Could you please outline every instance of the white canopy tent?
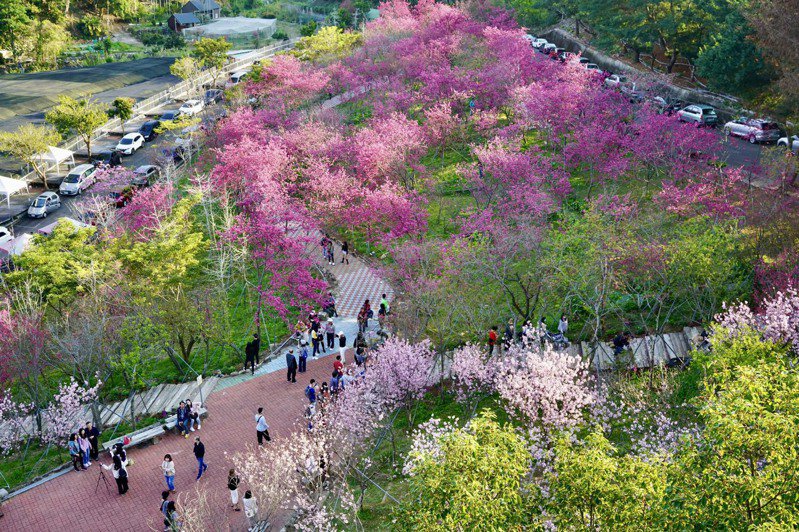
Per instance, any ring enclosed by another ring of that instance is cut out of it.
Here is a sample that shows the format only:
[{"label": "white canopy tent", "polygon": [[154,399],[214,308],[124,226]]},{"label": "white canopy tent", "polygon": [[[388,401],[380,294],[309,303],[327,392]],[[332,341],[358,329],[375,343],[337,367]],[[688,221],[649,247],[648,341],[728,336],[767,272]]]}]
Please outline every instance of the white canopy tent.
[{"label": "white canopy tent", "polygon": [[5,195],[7,206],[10,207],[10,196],[15,193],[23,189],[28,190],[28,183],[22,180],[9,178],[10,177],[0,176],[0,195]]},{"label": "white canopy tent", "polygon": [[66,161],[70,161],[72,166],[75,166],[74,152],[61,148],[50,146],[46,152],[37,155],[33,158],[40,162],[48,163],[48,167],[55,166],[60,174],[60,164]]}]

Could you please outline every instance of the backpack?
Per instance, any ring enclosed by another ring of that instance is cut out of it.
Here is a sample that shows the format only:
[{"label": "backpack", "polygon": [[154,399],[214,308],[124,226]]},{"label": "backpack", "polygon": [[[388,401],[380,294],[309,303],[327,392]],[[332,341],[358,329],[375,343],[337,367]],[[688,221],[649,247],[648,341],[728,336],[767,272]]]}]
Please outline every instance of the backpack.
[{"label": "backpack", "polygon": [[126,469],[125,469],[123,465],[118,471],[118,477],[121,478],[127,478],[128,476]]},{"label": "backpack", "polygon": [[305,391],[305,395],[310,401],[310,393],[311,387],[310,385],[306,387]]}]

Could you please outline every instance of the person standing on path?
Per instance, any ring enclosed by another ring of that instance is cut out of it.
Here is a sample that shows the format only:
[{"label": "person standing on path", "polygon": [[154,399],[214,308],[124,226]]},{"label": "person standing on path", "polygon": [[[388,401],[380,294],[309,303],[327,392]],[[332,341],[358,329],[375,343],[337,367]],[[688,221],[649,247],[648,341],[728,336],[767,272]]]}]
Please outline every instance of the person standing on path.
[{"label": "person standing on path", "polygon": [[161,496],[162,498],[160,506],[160,511],[163,517],[164,530],[165,532],[169,531],[170,524],[168,518],[168,511],[170,491],[163,491]]},{"label": "person standing on path", "polygon": [[297,360],[293,352],[293,349],[288,349],[290,350],[286,353],[287,375],[287,381],[292,383],[296,382],[296,376],[298,364],[297,365]]},{"label": "person standing on path", "polygon": [[248,519],[249,527],[251,527],[247,530],[252,530],[257,523],[257,519],[258,509],[257,502],[255,498],[249,489],[245,493],[243,502],[245,515]]},{"label": "person standing on path", "polygon": [[205,450],[205,445],[201,442],[200,437],[196,437],[193,449],[193,452],[198,463],[198,472],[196,480],[199,480],[204,472],[208,469],[208,465],[204,462]]},{"label": "person standing on path", "polygon": [[85,429],[81,428],[79,431],[77,440],[80,448],[81,454],[82,464],[84,468],[88,468],[91,465],[90,456],[91,445],[88,439]]},{"label": "person standing on path", "polygon": [[311,379],[309,384],[306,388],[305,393],[306,397],[311,405],[314,405],[316,402],[316,383],[315,379]]},{"label": "person standing on path", "polygon": [[339,339],[339,353],[343,361],[344,359],[345,361],[345,356],[347,339],[343,331],[339,331],[338,335]]},{"label": "person standing on path", "polygon": [[[80,446],[77,440],[77,433],[72,433],[69,438],[68,445],[68,449],[71,460],[75,471],[81,471],[86,469],[82,464],[81,457],[81,453]],[[81,467],[79,469],[79,463]]]},{"label": "person standing on path", "polygon": [[129,488],[128,483],[128,474],[126,468],[128,461],[120,454],[118,453],[113,456],[113,464],[109,465],[101,464],[104,469],[112,471],[112,473],[117,485],[119,494],[124,495],[128,492]]},{"label": "person standing on path", "polygon": [[167,511],[166,522],[168,526],[167,530],[171,532],[177,532],[182,528],[182,524],[179,520],[179,516],[177,511],[176,506],[174,501],[169,501],[167,505]]},{"label": "person standing on path", "polygon": [[100,432],[98,428],[93,426],[92,422],[88,421],[85,425],[86,425],[86,434],[90,443],[91,447],[91,453],[90,451],[91,460],[98,460],[99,456],[99,438]]},{"label": "person standing on path", "polygon": [[227,482],[227,486],[230,493],[231,503],[231,507],[236,511],[241,511],[241,508],[239,506],[239,498],[238,487],[240,483],[240,479],[236,474],[235,469],[230,469],[229,472]]},{"label": "person standing on path", "polygon": [[308,352],[307,345],[302,341],[300,350],[298,360],[299,358],[298,371],[300,373],[304,373],[307,369],[307,364]]},{"label": "person standing on path", "polygon": [[335,329],[333,319],[329,318],[325,325],[324,331],[326,339],[327,344],[327,348],[331,350],[331,351],[335,349]]},{"label": "person standing on path", "polygon": [[320,350],[320,339],[319,334],[317,330],[311,330],[312,351],[312,355],[315,360]]},{"label": "person standing on path", "polygon": [[387,299],[387,296],[384,292],[381,297],[380,304],[385,306],[385,312],[387,315],[390,311],[390,308],[389,303]]},{"label": "person standing on path", "polygon": [[344,365],[341,359],[341,355],[337,355],[336,358],[333,363],[333,369],[337,372],[341,373],[343,370]]},{"label": "person standing on path", "polygon": [[489,348],[488,353],[490,357],[492,354],[498,338],[497,332],[498,328],[497,326],[493,326],[489,332],[488,339],[488,346]]},{"label": "person standing on path", "polygon": [[272,440],[268,432],[268,426],[263,415],[263,407],[259,407],[255,416],[257,436],[258,446],[262,445],[264,439],[268,442]]},{"label": "person standing on path", "polygon": [[163,459],[161,467],[169,492],[175,492],[174,482],[175,472],[175,467],[174,463],[170,454],[166,454]]},{"label": "person standing on path", "polygon": [[562,315],[559,322],[558,329],[558,330],[564,337],[565,339],[568,329],[568,320],[565,314],[562,314]]},{"label": "person standing on path", "polygon": [[344,263],[349,264],[348,256],[349,252],[348,244],[347,241],[343,241],[341,247],[342,256],[341,263],[344,264]]}]

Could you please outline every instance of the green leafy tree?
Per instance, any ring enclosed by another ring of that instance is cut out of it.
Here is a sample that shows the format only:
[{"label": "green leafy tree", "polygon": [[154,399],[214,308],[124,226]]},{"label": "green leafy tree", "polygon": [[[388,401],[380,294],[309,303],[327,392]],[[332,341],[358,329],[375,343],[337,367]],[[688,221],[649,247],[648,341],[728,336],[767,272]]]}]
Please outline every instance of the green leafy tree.
[{"label": "green leafy tree", "polygon": [[86,283],[94,283],[97,278],[102,279],[111,270],[110,258],[88,239],[96,232],[94,228],[75,229],[69,222],[61,221],[50,236],[36,235],[32,246],[14,261],[18,268],[5,276],[6,283],[12,288],[26,286],[40,294],[44,302],[53,309],[59,312],[68,307],[85,289]]},{"label": "green leafy tree", "polygon": [[644,530],[652,529],[651,524],[659,517],[666,488],[666,471],[663,463],[655,458],[646,461],[634,456],[618,456],[615,447],[598,430],[589,434],[582,442],[572,443],[567,435],[556,441],[554,470],[549,476],[550,491],[544,502],[548,517],[559,530],[628,530],[632,523],[640,524]]},{"label": "green leafy tree", "polygon": [[48,147],[56,145],[61,139],[61,135],[50,127],[46,126],[39,126],[25,123],[12,132],[0,132],[0,151],[4,152],[12,157],[30,165],[41,180],[45,188],[48,188],[46,176],[46,165],[36,158],[40,154],[45,153]]},{"label": "green leafy tree", "polygon": [[14,60],[19,60],[23,50],[23,42],[29,39],[31,32],[31,28],[32,20],[29,15],[30,6],[26,0],[4,0],[0,5],[0,47],[11,50]]},{"label": "green leafy tree", "polygon": [[763,89],[772,81],[771,70],[761,50],[753,40],[754,31],[740,12],[733,10],[715,33],[710,36],[709,42],[701,48],[697,61],[698,73],[707,80],[708,85],[712,90],[731,92],[738,94],[754,94]]},{"label": "green leafy tree", "polygon": [[88,14],[83,16],[78,24],[78,27],[83,36],[89,39],[95,39],[104,36],[106,33],[106,29],[101,18],[98,16]]},{"label": "green leafy tree", "polygon": [[344,30],[335,26],[325,26],[314,35],[301,38],[290,53],[301,60],[312,61],[324,61],[329,62],[350,55],[353,49],[362,43],[362,34]]},{"label": "green leafy tree", "polygon": [[349,9],[339,8],[335,15],[336,24],[339,28],[344,29],[348,29],[352,27],[354,21],[352,12]]},{"label": "green leafy tree", "polygon": [[736,378],[716,388],[707,388],[701,415],[705,424],[702,445],[686,447],[670,474],[669,505],[674,511],[668,516],[672,529],[731,530],[754,530],[793,529],[799,525],[799,378],[794,368],[781,362],[760,361],[735,368]]},{"label": "green leafy tree", "polygon": [[84,141],[89,156],[91,157],[91,147],[94,131],[107,122],[107,115],[103,106],[85,99],[77,100],[67,96],[60,96],[58,105],[46,113],[45,117],[46,121],[54,126],[64,136],[72,134],[77,135]]},{"label": "green leafy tree", "polygon": [[300,31],[300,35],[306,37],[313,36],[317,29],[317,25],[316,21],[312,20],[301,26]]},{"label": "green leafy tree", "polygon": [[232,47],[231,43],[220,37],[219,39],[202,38],[193,44],[192,54],[198,61],[200,66],[206,68],[213,69],[213,83],[215,86],[221,68],[227,62],[227,53]]},{"label": "green leafy tree", "polygon": [[133,116],[133,111],[135,102],[132,98],[124,97],[120,97],[113,100],[112,107],[108,112],[109,117],[115,117],[120,119],[123,135],[125,131],[124,128],[125,122]]},{"label": "green leafy tree", "polygon": [[175,60],[175,61],[170,67],[170,73],[180,78],[189,83],[190,87],[188,93],[193,94],[196,90],[196,80],[201,70],[201,66],[198,60],[193,57],[187,56]]},{"label": "green leafy tree", "polygon": [[438,442],[440,453],[422,455],[409,480],[409,499],[397,513],[397,527],[403,530],[505,530],[520,529],[529,524],[531,517],[529,502],[524,487],[530,464],[530,456],[524,440],[511,426],[497,423],[494,412],[484,411],[470,422],[469,426],[441,436]]}]

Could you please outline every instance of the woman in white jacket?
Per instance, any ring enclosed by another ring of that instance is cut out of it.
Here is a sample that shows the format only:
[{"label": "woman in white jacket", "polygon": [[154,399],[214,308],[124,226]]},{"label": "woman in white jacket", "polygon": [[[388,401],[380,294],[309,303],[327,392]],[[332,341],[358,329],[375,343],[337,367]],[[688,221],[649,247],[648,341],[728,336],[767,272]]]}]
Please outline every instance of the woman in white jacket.
[{"label": "woman in white jacket", "polygon": [[112,471],[112,473],[116,482],[120,496],[126,494],[128,490],[128,474],[126,468],[129,462],[123,459],[118,453],[113,456],[113,464],[109,465],[102,464],[103,469]]},{"label": "woman in white jacket", "polygon": [[250,490],[247,490],[244,495],[243,501],[244,507],[244,511],[247,518],[250,526],[249,530],[252,530],[257,523],[257,515],[258,511],[257,502]]},{"label": "woman in white jacket", "polygon": [[163,473],[170,493],[175,491],[174,482],[175,471],[175,467],[174,463],[170,454],[165,454],[161,467]]}]

